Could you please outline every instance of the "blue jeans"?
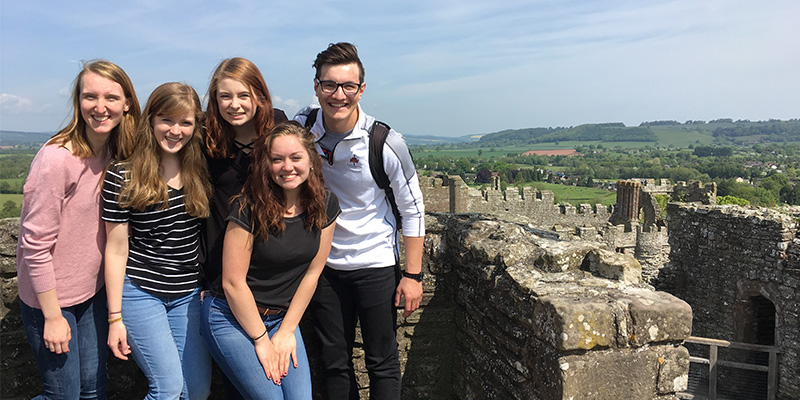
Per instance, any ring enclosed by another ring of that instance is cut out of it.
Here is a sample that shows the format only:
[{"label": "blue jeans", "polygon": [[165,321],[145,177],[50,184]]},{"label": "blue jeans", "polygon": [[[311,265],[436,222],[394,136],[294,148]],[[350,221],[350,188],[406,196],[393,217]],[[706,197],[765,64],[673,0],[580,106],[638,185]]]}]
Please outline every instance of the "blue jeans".
[{"label": "blue jeans", "polygon": [[20,302],[22,319],[27,338],[32,348],[43,383],[43,393],[34,399],[106,399],[106,377],[107,337],[108,331],[106,319],[107,310],[105,290],[101,289],[96,295],[81,304],[61,309],[62,314],[70,326],[71,338],[68,344],[70,352],[58,354],[52,352],[43,345],[44,317],[42,311]]},{"label": "blue jeans", "polygon": [[[295,330],[297,365],[295,369],[291,364],[287,376],[282,379],[280,385],[276,385],[268,379],[256,355],[254,343],[238,323],[226,300],[209,296],[203,300],[203,311],[206,322],[202,329],[202,335],[212,355],[225,374],[233,383],[244,398],[251,399],[270,399],[303,400],[312,399],[312,391],[310,373],[305,346],[299,329]],[[283,319],[284,313],[262,318],[271,338],[277,331]]]},{"label": "blue jeans", "polygon": [[123,287],[122,314],[134,359],[149,381],[149,390],[145,399],[206,399],[210,392],[211,370],[211,359],[200,335],[201,315],[200,286],[191,294],[173,298],[157,296],[147,292],[134,283],[126,276]]}]

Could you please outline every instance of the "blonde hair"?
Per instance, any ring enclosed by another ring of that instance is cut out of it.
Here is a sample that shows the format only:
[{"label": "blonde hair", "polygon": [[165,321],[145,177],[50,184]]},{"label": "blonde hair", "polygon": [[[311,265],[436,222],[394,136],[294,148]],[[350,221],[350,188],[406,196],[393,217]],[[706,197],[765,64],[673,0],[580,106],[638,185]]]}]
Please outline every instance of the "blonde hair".
[{"label": "blonde hair", "polygon": [[105,150],[118,160],[126,159],[133,151],[136,126],[141,115],[139,103],[130,79],[123,69],[108,60],[94,60],[85,63],[74,81],[72,96],[73,114],[69,124],[48,140],[47,144],[55,144],[62,145],[71,144],[73,155],[83,158],[96,156],[86,135],[87,126],[81,114],[80,106],[83,76],[88,73],[93,73],[117,83],[122,87],[125,98],[129,103],[129,109],[124,112],[122,121],[112,131],[106,143]]},{"label": "blonde hair", "polygon": [[163,210],[168,207],[168,187],[161,176],[161,156],[158,143],[153,132],[153,119],[158,116],[180,116],[191,112],[195,118],[193,135],[179,153],[181,173],[185,198],[186,212],[190,215],[201,218],[209,216],[209,199],[211,195],[210,179],[202,149],[202,113],[201,104],[198,96],[192,87],[182,83],[172,82],[163,84],[156,88],[149,98],[137,130],[135,151],[129,158],[130,165],[125,187],[120,194],[120,206],[133,208],[142,211],[153,204],[161,204]]}]

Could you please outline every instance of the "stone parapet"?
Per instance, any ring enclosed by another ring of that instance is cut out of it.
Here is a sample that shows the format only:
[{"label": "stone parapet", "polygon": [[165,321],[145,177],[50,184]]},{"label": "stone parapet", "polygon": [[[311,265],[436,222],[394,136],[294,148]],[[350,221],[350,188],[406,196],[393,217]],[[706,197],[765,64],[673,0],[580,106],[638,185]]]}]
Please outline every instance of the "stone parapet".
[{"label": "stone parapet", "polygon": [[[552,240],[537,237],[517,224],[464,215],[451,217],[444,222],[443,243],[451,260],[459,258],[452,269],[457,283],[456,349],[453,375],[455,379],[454,391],[457,398],[510,399],[553,399],[557,398],[628,399],[674,398],[674,392],[685,389],[688,373],[688,353],[679,344],[691,333],[691,310],[688,304],[669,294],[655,291],[647,285],[625,280],[611,280],[591,274],[587,254],[600,254],[609,268],[626,264],[633,257],[622,255],[613,257],[598,251],[597,246],[580,242]],[[606,378],[619,376],[619,381]]]}]

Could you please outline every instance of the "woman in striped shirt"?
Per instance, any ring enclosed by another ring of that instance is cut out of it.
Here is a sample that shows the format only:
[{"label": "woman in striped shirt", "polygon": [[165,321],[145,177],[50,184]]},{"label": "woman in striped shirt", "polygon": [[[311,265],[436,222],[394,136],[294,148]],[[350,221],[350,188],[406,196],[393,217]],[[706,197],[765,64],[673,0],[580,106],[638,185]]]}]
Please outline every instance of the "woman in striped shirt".
[{"label": "woman in striped shirt", "polygon": [[131,354],[150,382],[147,399],[203,399],[208,396],[210,385],[210,357],[199,335],[200,307],[200,279],[199,256],[201,219],[208,216],[211,187],[202,148],[201,127],[202,113],[199,98],[190,86],[178,83],[166,83],[155,89],[148,100],[137,133],[137,144],[133,155],[126,161],[112,164],[106,174],[103,189],[103,219],[106,224],[106,287],[110,314],[108,344],[115,356],[124,360]]}]

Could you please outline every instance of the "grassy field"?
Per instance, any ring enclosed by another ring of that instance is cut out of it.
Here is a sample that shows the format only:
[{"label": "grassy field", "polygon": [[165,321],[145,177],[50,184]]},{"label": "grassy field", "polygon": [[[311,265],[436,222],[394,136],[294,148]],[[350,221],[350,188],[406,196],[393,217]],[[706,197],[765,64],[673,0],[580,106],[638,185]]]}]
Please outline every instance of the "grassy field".
[{"label": "grassy field", "polygon": [[661,147],[688,148],[689,145],[710,145],[714,138],[707,133],[703,133],[698,130],[690,128],[660,127],[655,126],[651,128],[658,138],[658,146]]},{"label": "grassy field", "polygon": [[24,184],[25,180],[25,178],[0,178],[0,183],[5,182],[12,186],[20,186]]},{"label": "grassy field", "polygon": [[540,190],[551,190],[554,194],[556,204],[561,203],[568,203],[577,206],[580,204],[589,204],[593,206],[596,204],[608,205],[612,205],[616,203],[616,193],[606,190],[593,188],[573,186],[540,182],[536,182],[532,185]]},{"label": "grassy field", "polygon": [[477,145],[464,148],[441,148],[437,151],[434,147],[414,148],[412,152],[415,158],[424,157],[430,155],[438,157],[467,158],[483,158],[500,157],[510,154],[518,155],[528,151],[545,150],[573,149],[579,146],[599,145],[606,149],[619,148],[623,149],[653,147],[661,147],[686,148],[690,145],[709,145],[712,141],[713,137],[698,131],[687,131],[672,129],[654,129],[659,142],[612,142],[590,141],[562,141],[557,144],[552,142],[546,143],[539,143],[521,146],[480,147]]},{"label": "grassy field", "polygon": [[9,200],[11,200],[15,202],[19,205],[21,206],[23,198],[23,194],[0,194],[0,207],[2,207],[2,203],[3,204]]},{"label": "grassy field", "polygon": [[[451,149],[443,149],[436,151],[434,147],[426,148],[425,151],[414,150],[412,155],[416,158],[423,157],[430,155],[438,157],[469,158],[483,157],[481,158],[499,157],[504,156],[509,153],[518,154],[528,150],[522,150],[522,148],[514,146],[495,147],[493,152],[491,147],[484,147],[474,147]],[[567,149],[572,147],[563,147]],[[480,150],[480,156],[477,154]]]}]

